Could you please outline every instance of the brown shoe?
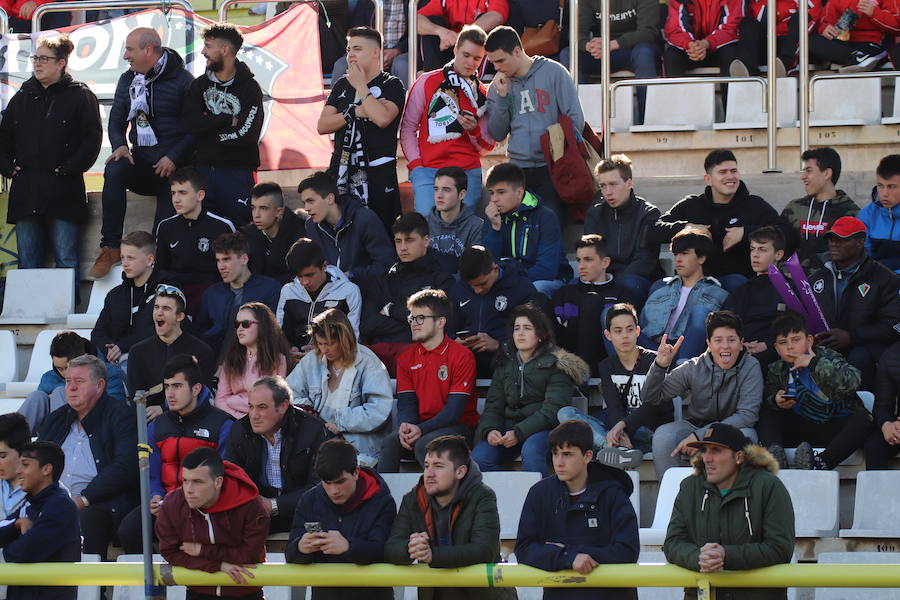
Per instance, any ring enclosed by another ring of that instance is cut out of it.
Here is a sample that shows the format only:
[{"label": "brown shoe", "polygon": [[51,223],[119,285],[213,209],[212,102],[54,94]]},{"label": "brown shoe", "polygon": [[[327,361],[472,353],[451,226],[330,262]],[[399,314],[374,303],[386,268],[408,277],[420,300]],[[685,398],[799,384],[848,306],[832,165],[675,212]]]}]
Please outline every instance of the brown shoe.
[{"label": "brown shoe", "polygon": [[99,255],[94,264],[88,273],[89,279],[99,279],[105,277],[109,272],[113,265],[120,262],[120,249],[111,247],[102,247]]}]

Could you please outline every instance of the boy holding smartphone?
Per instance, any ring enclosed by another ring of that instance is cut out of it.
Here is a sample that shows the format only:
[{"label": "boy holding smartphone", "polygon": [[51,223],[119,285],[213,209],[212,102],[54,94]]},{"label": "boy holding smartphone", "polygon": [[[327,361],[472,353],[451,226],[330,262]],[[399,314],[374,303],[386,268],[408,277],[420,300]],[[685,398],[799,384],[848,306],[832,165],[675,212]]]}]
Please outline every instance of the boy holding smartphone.
[{"label": "boy holding smartphone", "polygon": [[[769,450],[783,469],[788,467],[784,446],[798,444],[794,464],[797,469],[833,469],[857,449],[862,447],[872,427],[872,419],[856,394],[861,378],[859,370],[849,364],[841,354],[824,346],[814,346],[814,338],[807,330],[804,317],[789,310],[776,318],[772,326],[775,348],[780,358],[769,366],[766,378],[764,400],[757,427],[760,443]],[[813,452],[813,445],[825,448],[822,452]]]}]

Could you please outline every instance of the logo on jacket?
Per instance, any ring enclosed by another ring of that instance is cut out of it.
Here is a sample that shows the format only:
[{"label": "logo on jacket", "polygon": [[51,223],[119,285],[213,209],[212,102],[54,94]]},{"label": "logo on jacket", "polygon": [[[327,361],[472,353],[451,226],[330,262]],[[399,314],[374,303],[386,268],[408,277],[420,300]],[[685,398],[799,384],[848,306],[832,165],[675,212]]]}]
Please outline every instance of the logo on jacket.
[{"label": "logo on jacket", "polygon": [[214,86],[206,89],[203,94],[204,104],[211,113],[215,115],[227,115],[236,116],[240,114],[241,110],[240,100],[233,94]]},{"label": "logo on jacket", "polygon": [[210,438],[210,433],[207,429],[203,428],[199,428],[201,429],[197,429],[193,432],[196,437]]},{"label": "logo on jacket", "polygon": [[210,246],[210,242],[208,238],[204,237],[198,240],[198,251],[205,253],[209,250]]},{"label": "logo on jacket", "polygon": [[500,295],[496,298],[495,303],[495,308],[498,312],[502,312],[507,308],[508,304],[508,297]]},{"label": "logo on jacket", "polygon": [[819,279],[813,284],[813,288],[816,293],[821,293],[824,289],[824,281],[823,279]]},{"label": "logo on jacket", "polygon": [[324,304],[326,308],[333,308],[337,306],[338,306],[339,302],[338,300],[326,300]]},{"label": "logo on jacket", "polygon": [[439,381],[446,381],[449,375],[448,366],[446,365],[441,365],[438,370],[437,374]]},{"label": "logo on jacket", "polygon": [[865,297],[872,287],[866,283],[864,283],[858,286],[858,290],[862,297]]}]

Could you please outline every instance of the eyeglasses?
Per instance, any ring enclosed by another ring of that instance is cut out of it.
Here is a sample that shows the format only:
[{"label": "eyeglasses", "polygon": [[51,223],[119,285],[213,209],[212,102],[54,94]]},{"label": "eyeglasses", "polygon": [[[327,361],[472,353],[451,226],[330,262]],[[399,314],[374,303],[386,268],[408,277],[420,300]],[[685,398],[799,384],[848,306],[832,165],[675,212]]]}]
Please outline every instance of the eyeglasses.
[{"label": "eyeglasses", "polygon": [[426,319],[430,318],[433,319],[441,318],[443,315],[408,315],[407,320],[408,323],[411,324],[415,322],[418,325],[423,325]]},{"label": "eyeglasses", "polygon": [[47,64],[48,62],[52,61],[61,60],[55,56],[43,55],[33,55],[29,57],[33,63]]},{"label": "eyeglasses", "polygon": [[159,284],[156,288],[156,294],[166,296],[175,296],[181,299],[182,303],[185,305],[187,304],[185,295],[180,289],[174,286],[166,284]]},{"label": "eyeglasses", "polygon": [[241,329],[239,328],[248,329],[254,324],[256,324],[259,322],[255,320],[244,319],[246,320],[235,321],[234,324],[235,329]]}]

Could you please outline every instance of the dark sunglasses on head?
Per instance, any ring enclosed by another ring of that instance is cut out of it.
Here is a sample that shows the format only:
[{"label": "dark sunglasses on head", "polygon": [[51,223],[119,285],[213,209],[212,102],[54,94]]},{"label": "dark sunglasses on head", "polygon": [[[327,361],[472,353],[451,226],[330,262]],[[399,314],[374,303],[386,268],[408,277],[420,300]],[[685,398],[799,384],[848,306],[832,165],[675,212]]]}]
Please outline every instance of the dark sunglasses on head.
[{"label": "dark sunglasses on head", "polygon": [[253,324],[257,324],[259,322],[255,320],[244,319],[244,320],[235,321],[234,324],[235,329],[243,328],[244,329],[249,329]]}]

